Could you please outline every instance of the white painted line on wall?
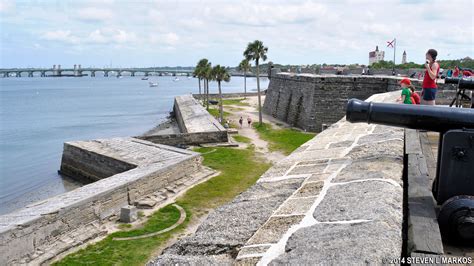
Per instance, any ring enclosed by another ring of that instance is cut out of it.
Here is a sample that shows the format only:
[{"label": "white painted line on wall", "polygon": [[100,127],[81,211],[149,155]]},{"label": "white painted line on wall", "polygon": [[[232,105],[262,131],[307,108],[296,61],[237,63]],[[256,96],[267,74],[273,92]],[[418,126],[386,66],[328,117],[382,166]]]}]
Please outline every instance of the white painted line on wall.
[{"label": "white painted line on wall", "polygon": [[374,178],[370,179],[367,179],[355,180],[344,182],[338,182],[329,184],[329,186],[345,185],[347,184],[363,182],[374,181],[379,181],[389,183],[393,185],[401,188],[402,186],[394,180],[392,179]]}]

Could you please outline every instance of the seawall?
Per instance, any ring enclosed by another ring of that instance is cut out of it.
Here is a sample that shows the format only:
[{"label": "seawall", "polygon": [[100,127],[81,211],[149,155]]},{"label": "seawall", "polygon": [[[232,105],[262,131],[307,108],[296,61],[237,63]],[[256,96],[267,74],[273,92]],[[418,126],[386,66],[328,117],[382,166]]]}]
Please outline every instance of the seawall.
[{"label": "seawall", "polygon": [[[401,77],[385,76],[341,76],[331,75],[325,76],[310,74],[301,74],[297,75],[286,73],[280,73],[273,76],[270,81],[263,107],[263,112],[290,124],[308,131],[319,132],[323,129],[323,125],[328,126],[336,122],[345,115],[345,104],[349,98],[356,98],[364,100],[374,94],[398,90]],[[439,85],[439,93],[442,94],[446,91],[454,92],[452,84],[442,84]],[[419,80],[412,80],[414,85],[420,87]],[[442,95],[442,98],[450,98],[446,95]]]},{"label": "seawall", "polygon": [[115,138],[100,140],[70,142],[65,144],[64,153],[61,170],[77,178],[86,178],[94,182],[74,190],[30,205],[15,212],[0,216],[0,265],[23,264],[41,264],[70,249],[107,233],[104,223],[118,219],[121,207],[132,205],[140,205],[142,201],[154,204],[166,199],[167,191],[178,192],[198,181],[194,175],[201,169],[201,156],[197,153],[133,138]]}]

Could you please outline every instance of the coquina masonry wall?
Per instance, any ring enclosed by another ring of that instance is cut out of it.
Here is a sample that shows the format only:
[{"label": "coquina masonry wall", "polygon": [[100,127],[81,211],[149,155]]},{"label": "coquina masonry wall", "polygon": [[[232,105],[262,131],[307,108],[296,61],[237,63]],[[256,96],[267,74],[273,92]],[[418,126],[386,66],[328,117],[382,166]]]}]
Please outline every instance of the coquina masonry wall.
[{"label": "coquina masonry wall", "polygon": [[[187,183],[194,173],[200,171],[202,159],[198,153],[131,138],[117,138],[84,142],[73,142],[65,144],[65,153],[63,163],[68,165],[62,169],[83,169],[82,174],[87,177],[94,176],[96,172],[88,170],[94,169],[94,165],[109,166],[110,173],[122,172],[49,199],[31,204],[20,210],[0,216],[0,265],[16,265],[21,264],[38,265],[49,261],[59,254],[71,248],[82,244],[90,240],[107,233],[107,228],[103,225],[108,221],[117,219],[121,207],[133,204],[145,196],[154,194],[183,183]],[[132,170],[124,169],[123,165],[131,166],[136,165]]]},{"label": "coquina masonry wall", "polygon": [[[297,75],[286,73],[280,73],[272,76],[267,92],[263,108],[264,113],[271,115],[294,126],[313,132],[321,132],[323,124],[332,124],[338,121],[345,113],[345,105],[348,99],[354,98],[365,100],[373,94],[399,90],[398,83],[402,77],[380,76],[335,76],[337,75],[324,76],[309,74],[303,74]],[[440,91],[453,89],[452,84],[438,84]],[[415,87],[420,85],[418,81],[413,80]]]}]

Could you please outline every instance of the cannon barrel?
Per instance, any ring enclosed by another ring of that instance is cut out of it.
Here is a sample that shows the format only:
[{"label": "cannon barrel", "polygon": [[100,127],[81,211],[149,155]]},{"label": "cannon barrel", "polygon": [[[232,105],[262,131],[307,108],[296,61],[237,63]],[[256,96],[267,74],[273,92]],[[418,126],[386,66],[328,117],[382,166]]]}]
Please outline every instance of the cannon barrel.
[{"label": "cannon barrel", "polygon": [[366,102],[356,99],[352,99],[348,101],[346,112],[346,120],[350,122],[362,122],[407,128],[441,132],[445,132],[451,129],[474,129],[474,109],[454,108],[431,106],[382,103]]},{"label": "cannon barrel", "polygon": [[458,78],[446,77],[445,79],[445,83],[448,84],[459,84],[459,88],[462,89],[467,89],[474,90],[474,79],[470,78]]}]

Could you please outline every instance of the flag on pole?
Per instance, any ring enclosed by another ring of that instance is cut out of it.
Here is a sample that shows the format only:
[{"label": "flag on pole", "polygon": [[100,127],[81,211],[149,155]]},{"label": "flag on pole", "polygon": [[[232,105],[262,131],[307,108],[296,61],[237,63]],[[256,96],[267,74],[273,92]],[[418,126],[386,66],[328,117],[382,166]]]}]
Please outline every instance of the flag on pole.
[{"label": "flag on pole", "polygon": [[389,47],[394,48],[395,40],[394,38],[392,41],[387,41],[387,47]]}]

